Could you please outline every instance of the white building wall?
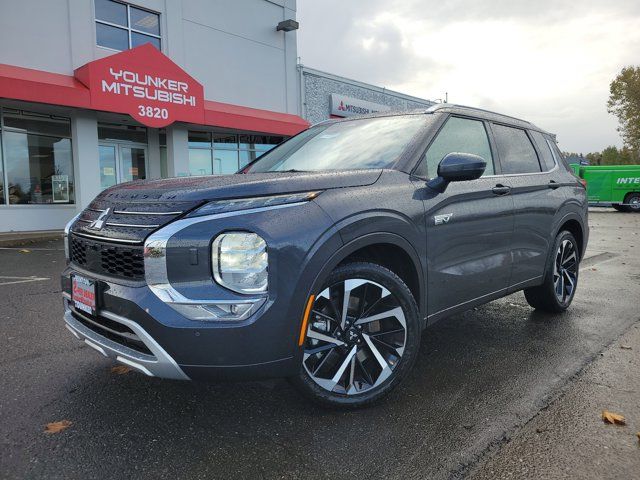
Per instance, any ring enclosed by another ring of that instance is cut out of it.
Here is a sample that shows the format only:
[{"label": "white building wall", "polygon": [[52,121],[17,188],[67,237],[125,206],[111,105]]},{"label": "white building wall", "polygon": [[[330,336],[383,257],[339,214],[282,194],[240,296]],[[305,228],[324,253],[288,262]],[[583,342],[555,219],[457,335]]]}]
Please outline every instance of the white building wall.
[{"label": "white building wall", "polygon": [[[284,19],[296,19],[296,0],[134,0],[127,3],[160,13],[162,51],[204,86],[205,99],[263,109],[298,114],[300,105],[296,61],[296,32],[276,32],[276,25]],[[0,0],[0,63],[69,75],[79,66],[117,52],[96,45],[96,32],[93,0]],[[100,192],[97,127],[98,119],[97,113],[68,109],[71,120],[76,196],[76,205],[0,205],[0,232],[59,229]],[[187,126],[175,125],[167,128],[167,159],[169,175],[188,175]],[[148,178],[156,178],[160,175],[158,130],[148,129]],[[54,108],[43,105],[23,107],[43,113],[53,113]],[[22,108],[18,102],[8,102],[15,108]],[[0,105],[8,103],[0,99]]]},{"label": "white building wall", "polygon": [[[297,113],[298,101],[296,83],[296,32],[276,32],[276,25],[282,20],[296,17],[296,1],[288,0],[136,0],[128,3],[160,13],[163,52],[204,85],[205,99],[289,113]],[[114,51],[96,45],[94,6],[92,0],[0,0],[0,63],[71,75],[75,69],[93,60],[112,55]]]}]

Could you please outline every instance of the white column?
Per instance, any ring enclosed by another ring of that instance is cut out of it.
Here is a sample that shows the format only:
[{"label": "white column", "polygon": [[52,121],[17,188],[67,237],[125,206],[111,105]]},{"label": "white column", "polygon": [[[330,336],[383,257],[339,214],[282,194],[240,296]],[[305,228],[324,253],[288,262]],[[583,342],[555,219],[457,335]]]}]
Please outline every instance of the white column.
[{"label": "white column", "polygon": [[78,210],[87,206],[101,191],[98,146],[97,120],[95,112],[78,110],[73,113],[71,120],[72,143],[75,184],[75,197]]},{"label": "white column", "polygon": [[189,176],[188,151],[188,129],[182,126],[172,125],[166,128],[167,136],[167,168],[169,177],[184,176]]},{"label": "white column", "polygon": [[149,179],[156,179],[161,178],[160,159],[159,132],[157,128],[147,128],[148,136],[148,161],[149,171],[147,177]]}]

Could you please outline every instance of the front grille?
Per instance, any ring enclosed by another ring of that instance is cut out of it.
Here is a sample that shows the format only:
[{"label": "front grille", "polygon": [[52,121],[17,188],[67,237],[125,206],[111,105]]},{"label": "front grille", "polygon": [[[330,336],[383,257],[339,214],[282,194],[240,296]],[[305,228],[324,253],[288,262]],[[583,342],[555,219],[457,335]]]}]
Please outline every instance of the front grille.
[{"label": "front grille", "polygon": [[125,325],[101,316],[90,317],[80,313],[73,308],[71,312],[74,318],[88,328],[106,338],[119,344],[148,355],[154,355],[140,339],[135,332]]},{"label": "front grille", "polygon": [[88,271],[108,276],[132,280],[144,280],[144,248],[140,246],[124,246],[92,240],[72,234],[70,238],[70,259],[72,263]]},{"label": "front grille", "polygon": [[[201,202],[164,202],[154,203],[132,202],[122,203],[96,199],[82,213],[72,228],[72,232],[92,238],[97,238],[120,243],[135,244],[142,244],[149,234],[174,220]],[[108,209],[108,214],[103,218],[100,227],[94,223]]]}]

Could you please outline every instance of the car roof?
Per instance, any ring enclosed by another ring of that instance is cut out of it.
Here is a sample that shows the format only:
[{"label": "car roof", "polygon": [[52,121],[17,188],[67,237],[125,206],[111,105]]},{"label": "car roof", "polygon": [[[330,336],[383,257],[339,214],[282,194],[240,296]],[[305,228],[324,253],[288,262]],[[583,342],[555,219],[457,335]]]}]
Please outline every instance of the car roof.
[{"label": "car roof", "polygon": [[367,118],[372,118],[413,114],[426,114],[445,113],[463,115],[519,127],[537,131],[552,135],[548,132],[525,120],[491,111],[479,108],[447,103],[435,104],[428,108],[424,108],[398,111],[386,111],[340,119],[329,119],[318,124],[332,123]]}]

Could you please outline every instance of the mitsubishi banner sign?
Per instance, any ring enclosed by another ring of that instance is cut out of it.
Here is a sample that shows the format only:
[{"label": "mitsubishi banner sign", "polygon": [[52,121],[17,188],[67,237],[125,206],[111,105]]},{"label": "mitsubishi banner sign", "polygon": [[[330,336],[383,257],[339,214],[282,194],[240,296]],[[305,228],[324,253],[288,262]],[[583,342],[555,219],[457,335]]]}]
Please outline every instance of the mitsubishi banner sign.
[{"label": "mitsubishi banner sign", "polygon": [[75,77],[90,89],[91,108],[101,110],[128,114],[144,125],[157,128],[166,126],[177,121],[203,124],[204,120],[204,97],[202,85],[194,79],[167,57],[149,43],[87,64],[75,71]]},{"label": "mitsubishi banner sign", "polygon": [[333,93],[331,95],[331,115],[342,117],[348,117],[358,115],[362,115],[384,111],[389,111],[391,107],[362,100]]}]

